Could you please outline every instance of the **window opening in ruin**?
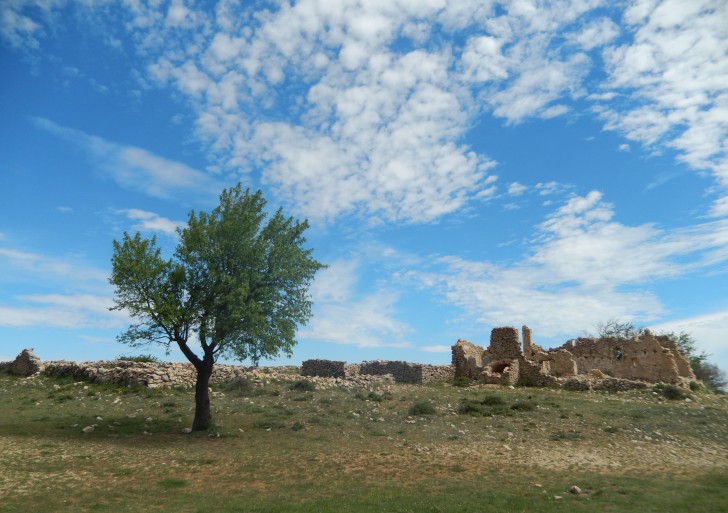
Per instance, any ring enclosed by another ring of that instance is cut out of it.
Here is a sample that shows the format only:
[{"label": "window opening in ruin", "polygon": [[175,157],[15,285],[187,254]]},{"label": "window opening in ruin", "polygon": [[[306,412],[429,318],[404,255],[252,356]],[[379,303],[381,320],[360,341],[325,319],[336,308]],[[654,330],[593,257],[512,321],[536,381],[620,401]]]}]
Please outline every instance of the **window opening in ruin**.
[{"label": "window opening in ruin", "polygon": [[496,373],[501,374],[507,369],[509,368],[510,364],[506,362],[507,363],[500,363],[494,364],[491,368],[492,372]]},{"label": "window opening in ruin", "polygon": [[616,359],[617,360],[621,360],[622,356],[622,352],[620,347],[615,347],[614,350],[614,355]]}]

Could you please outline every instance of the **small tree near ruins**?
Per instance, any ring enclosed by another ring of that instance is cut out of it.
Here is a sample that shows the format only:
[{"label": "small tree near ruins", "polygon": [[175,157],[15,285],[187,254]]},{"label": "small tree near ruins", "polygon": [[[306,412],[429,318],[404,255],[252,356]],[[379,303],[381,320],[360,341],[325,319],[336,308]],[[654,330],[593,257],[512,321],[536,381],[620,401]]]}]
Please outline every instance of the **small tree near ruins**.
[{"label": "small tree near ruins", "polygon": [[[215,361],[220,357],[257,362],[262,358],[277,356],[282,352],[290,356],[297,326],[310,318],[312,304],[308,295],[308,288],[316,272],[324,266],[311,256],[312,250],[302,248],[306,240],[303,235],[309,224],[285,217],[280,209],[266,221],[265,202],[261,192],[242,191],[240,184],[221,193],[219,205],[210,213],[191,211],[187,227],[178,230],[179,242],[173,257],[168,260],[162,258],[155,238],[142,238],[138,232],[133,237],[125,233],[121,242],[113,241],[112,273],[109,281],[115,286],[114,309],[127,311],[138,321],[117,338],[121,342],[135,347],[156,343],[167,347],[175,343],[197,371],[193,430],[209,430],[212,418],[208,387]],[[190,346],[193,342],[201,348],[201,356]]]}]

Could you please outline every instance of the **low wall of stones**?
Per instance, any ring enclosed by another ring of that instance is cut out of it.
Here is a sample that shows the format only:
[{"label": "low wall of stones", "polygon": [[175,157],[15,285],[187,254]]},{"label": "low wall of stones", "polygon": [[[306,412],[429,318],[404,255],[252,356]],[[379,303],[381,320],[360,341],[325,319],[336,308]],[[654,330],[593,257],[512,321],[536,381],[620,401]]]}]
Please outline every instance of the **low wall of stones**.
[{"label": "low wall of stones", "polygon": [[393,361],[379,360],[362,362],[359,366],[359,372],[363,375],[391,375],[394,379],[396,383],[415,384],[426,384],[435,381],[449,381],[454,379],[454,370],[451,365],[445,366],[439,366],[413,363],[402,361]]},{"label": "low wall of stones", "polygon": [[[137,385],[153,388],[174,386],[189,387],[194,386],[196,378],[196,371],[190,363],[171,363],[165,362],[161,363],[122,361],[71,362],[67,361],[49,361],[43,363],[42,370],[45,374],[62,377],[70,377],[74,379],[103,383],[107,382]],[[227,383],[238,377],[247,377],[254,368],[250,367],[217,364],[213,369],[211,384]]]},{"label": "low wall of stones", "polygon": [[[176,362],[140,362],[120,360],[80,362],[62,361],[48,361],[42,362],[36,358],[39,367],[32,372],[18,373],[19,375],[30,376],[39,371],[46,375],[71,378],[75,380],[102,383],[116,383],[123,386],[134,385],[152,388],[183,387],[194,387],[196,378],[196,371],[191,364]],[[344,376],[333,376],[301,375],[301,368],[295,366],[255,367],[215,364],[211,378],[211,384],[225,385],[240,379],[248,380],[255,386],[263,386],[271,381],[294,381],[303,380],[313,382],[317,388],[325,389],[337,387],[350,389],[367,388],[394,383],[392,376],[363,375],[359,373],[359,365],[344,365]],[[13,374],[13,366],[14,362],[0,362],[0,371]]]},{"label": "low wall of stones", "polygon": [[346,362],[338,361],[315,359],[302,362],[301,373],[304,376],[312,376],[342,378],[346,376]]},{"label": "low wall of stones", "polygon": [[402,361],[388,361],[384,360],[372,361],[366,361],[359,364],[353,364],[349,365],[342,362],[326,360],[307,360],[302,363],[302,374],[308,376],[335,377],[372,376],[391,376],[396,383],[419,384],[424,384],[434,381],[446,381],[454,379],[454,372],[452,366],[439,366],[413,363]]}]

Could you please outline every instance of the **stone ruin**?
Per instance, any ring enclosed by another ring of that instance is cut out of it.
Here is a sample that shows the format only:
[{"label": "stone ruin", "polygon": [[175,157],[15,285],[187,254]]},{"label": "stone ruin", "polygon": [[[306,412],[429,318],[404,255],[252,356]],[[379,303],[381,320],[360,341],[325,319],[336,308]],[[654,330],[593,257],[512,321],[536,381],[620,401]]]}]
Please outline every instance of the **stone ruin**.
[{"label": "stone ruin", "polygon": [[556,348],[546,350],[532,342],[531,331],[526,325],[522,329],[523,341],[521,345],[518,329],[511,327],[501,327],[492,329],[489,348],[485,349],[461,339],[452,348],[452,364],[456,377],[464,377],[479,382],[511,385],[522,384],[537,386],[560,385],[577,389],[590,389],[589,380],[610,383],[609,388],[617,388],[644,387],[644,382],[659,382],[685,385],[696,378],[686,357],[669,337],[652,334],[649,330],[631,339],[613,338],[578,338]]},{"label": "stone ruin", "polygon": [[[321,385],[363,386],[383,381],[412,384],[424,384],[464,377],[476,382],[492,384],[544,386],[560,386],[575,390],[621,390],[646,387],[648,382],[660,382],[686,386],[696,378],[686,357],[669,337],[651,334],[648,330],[633,339],[610,338],[578,338],[556,348],[545,350],[533,342],[530,329],[523,325],[521,343],[518,330],[512,326],[492,329],[489,347],[485,349],[461,339],[452,348],[452,365],[440,366],[387,360],[367,361],[357,364],[327,360],[306,360],[301,367],[291,367],[280,374],[277,370],[217,364],[213,371],[211,383],[226,383],[241,377],[259,379],[261,373],[275,375],[277,379],[310,379]],[[98,382],[130,383],[149,387],[194,386],[196,373],[189,363],[113,361],[85,362],[50,361],[42,362],[27,348],[12,362],[0,362],[0,371],[27,376],[42,372],[46,374]]]}]

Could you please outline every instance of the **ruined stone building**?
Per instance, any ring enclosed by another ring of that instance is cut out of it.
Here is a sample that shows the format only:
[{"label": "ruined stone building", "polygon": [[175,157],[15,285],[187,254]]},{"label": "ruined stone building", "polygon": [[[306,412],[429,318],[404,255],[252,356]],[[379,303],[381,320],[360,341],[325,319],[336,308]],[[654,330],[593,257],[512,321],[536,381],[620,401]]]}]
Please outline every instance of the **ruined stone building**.
[{"label": "ruined stone building", "polygon": [[524,383],[539,386],[554,384],[563,379],[584,376],[653,382],[676,383],[687,383],[695,378],[687,358],[668,336],[654,335],[648,331],[631,339],[609,338],[578,338],[556,348],[545,350],[532,341],[530,328],[522,326],[523,342],[521,346],[518,329],[511,327],[501,327],[492,329],[489,348],[485,349],[461,339],[452,347],[452,363],[456,376],[463,376],[480,382],[508,384]]}]

